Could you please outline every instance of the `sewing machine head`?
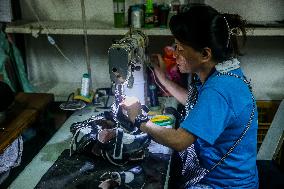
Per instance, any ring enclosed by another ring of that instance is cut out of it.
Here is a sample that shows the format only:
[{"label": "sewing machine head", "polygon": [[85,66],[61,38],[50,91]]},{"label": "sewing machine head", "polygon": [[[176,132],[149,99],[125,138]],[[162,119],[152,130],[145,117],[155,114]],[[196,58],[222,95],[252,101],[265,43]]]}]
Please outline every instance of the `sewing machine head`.
[{"label": "sewing machine head", "polygon": [[139,99],[142,104],[145,104],[145,93],[146,95],[145,88],[145,64],[146,60],[145,49],[148,44],[148,37],[142,32],[138,30],[130,31],[122,39],[115,43],[110,47],[108,51],[109,61],[109,70],[111,81],[116,84],[116,88],[118,88],[119,93],[115,96],[135,96]]},{"label": "sewing machine head", "polygon": [[143,66],[145,62],[145,49],[148,44],[148,39],[146,35],[142,32],[138,30],[134,30],[127,33],[125,37],[120,40],[112,45],[109,49],[108,53],[109,57],[109,69],[110,77],[113,82],[117,84],[123,84],[121,83],[127,84],[127,88],[132,88],[134,83],[145,82]]}]

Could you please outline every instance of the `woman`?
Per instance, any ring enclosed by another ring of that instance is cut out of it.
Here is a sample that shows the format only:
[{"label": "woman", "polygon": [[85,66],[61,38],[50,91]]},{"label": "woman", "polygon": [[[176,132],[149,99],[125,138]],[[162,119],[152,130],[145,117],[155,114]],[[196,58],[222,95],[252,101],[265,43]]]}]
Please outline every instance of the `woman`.
[{"label": "woman", "polygon": [[[182,151],[191,147],[193,143],[199,162],[197,162],[198,166],[201,170],[207,170],[200,175],[195,176],[198,178],[195,182],[188,181],[186,187],[190,188],[258,188],[258,176],[256,162],[257,111],[255,107],[255,102],[241,69],[236,66],[238,62],[234,57],[239,53],[237,46],[236,36],[238,31],[242,31],[244,34],[243,21],[237,15],[221,14],[211,7],[204,5],[191,7],[188,11],[173,16],[170,22],[170,28],[176,43],[176,54],[177,58],[184,57],[186,61],[178,61],[178,66],[181,72],[188,73],[196,73],[199,77],[202,83],[198,90],[198,99],[193,109],[189,112],[179,128],[175,129],[164,128],[156,125],[150,121],[141,114],[141,106],[139,102],[131,103],[126,100],[122,106],[127,112],[130,120],[144,132],[152,136],[157,142],[170,147],[178,151]],[[187,97],[178,86],[171,83],[156,69],[157,76],[161,82],[178,100],[184,104],[189,103],[190,95]],[[234,68],[221,71],[229,74],[222,74],[215,69],[222,64],[226,64],[228,61]],[[228,152],[231,147],[232,149],[224,159],[224,155]],[[196,174],[198,174],[203,171],[197,171]]]}]

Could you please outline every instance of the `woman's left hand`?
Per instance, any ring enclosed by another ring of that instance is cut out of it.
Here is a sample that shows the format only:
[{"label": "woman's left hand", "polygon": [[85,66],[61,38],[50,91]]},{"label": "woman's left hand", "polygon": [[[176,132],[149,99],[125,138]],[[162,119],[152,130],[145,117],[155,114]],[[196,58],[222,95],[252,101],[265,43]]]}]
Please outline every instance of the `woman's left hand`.
[{"label": "woman's left hand", "polygon": [[140,103],[138,98],[136,97],[126,97],[124,101],[120,104],[123,111],[126,112],[127,115],[131,122],[134,123],[135,119],[137,116],[138,115],[142,113],[142,108],[141,103]]}]

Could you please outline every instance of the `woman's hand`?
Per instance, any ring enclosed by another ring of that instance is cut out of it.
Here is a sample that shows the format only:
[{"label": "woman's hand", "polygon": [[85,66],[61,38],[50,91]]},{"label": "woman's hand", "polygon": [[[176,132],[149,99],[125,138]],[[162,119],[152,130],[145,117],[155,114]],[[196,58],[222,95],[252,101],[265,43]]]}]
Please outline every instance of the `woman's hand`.
[{"label": "woman's hand", "polygon": [[164,84],[167,79],[166,73],[166,69],[164,61],[161,55],[159,54],[153,54],[151,58],[151,65],[153,66],[155,74],[158,79],[163,86]]},{"label": "woman's hand", "polygon": [[122,109],[126,114],[131,122],[134,123],[135,119],[137,116],[138,115],[142,113],[142,108],[141,103],[140,103],[138,98],[136,97],[126,97],[125,99],[120,105]]}]

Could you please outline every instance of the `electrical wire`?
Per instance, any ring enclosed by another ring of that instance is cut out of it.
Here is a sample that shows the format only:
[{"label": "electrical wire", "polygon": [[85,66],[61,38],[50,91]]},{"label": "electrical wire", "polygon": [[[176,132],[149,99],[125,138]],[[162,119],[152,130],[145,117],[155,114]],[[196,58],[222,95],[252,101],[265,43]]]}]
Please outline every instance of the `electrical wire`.
[{"label": "electrical wire", "polygon": [[73,64],[74,64],[63,52],[56,43],[54,39],[55,38],[53,38],[49,35],[47,33],[47,38],[49,43],[54,46],[61,55],[69,62]]},{"label": "electrical wire", "polygon": [[155,84],[165,93],[167,97],[170,97],[169,93],[165,91],[161,85],[160,85],[156,79],[155,73],[154,72],[152,68],[150,67],[152,66],[147,65],[147,66],[150,70],[152,72]]},{"label": "electrical wire", "polygon": [[47,32],[46,34],[48,42],[56,48],[56,49],[64,58],[65,59],[69,62],[73,64],[74,64],[63,52],[59,46],[57,45],[55,40],[54,39],[54,38],[49,35],[50,31],[47,27],[43,25],[41,20],[40,19],[38,15],[35,11],[31,5],[29,1],[26,0],[26,3],[32,11],[33,14],[37,20],[38,23],[40,27],[46,30]]}]

